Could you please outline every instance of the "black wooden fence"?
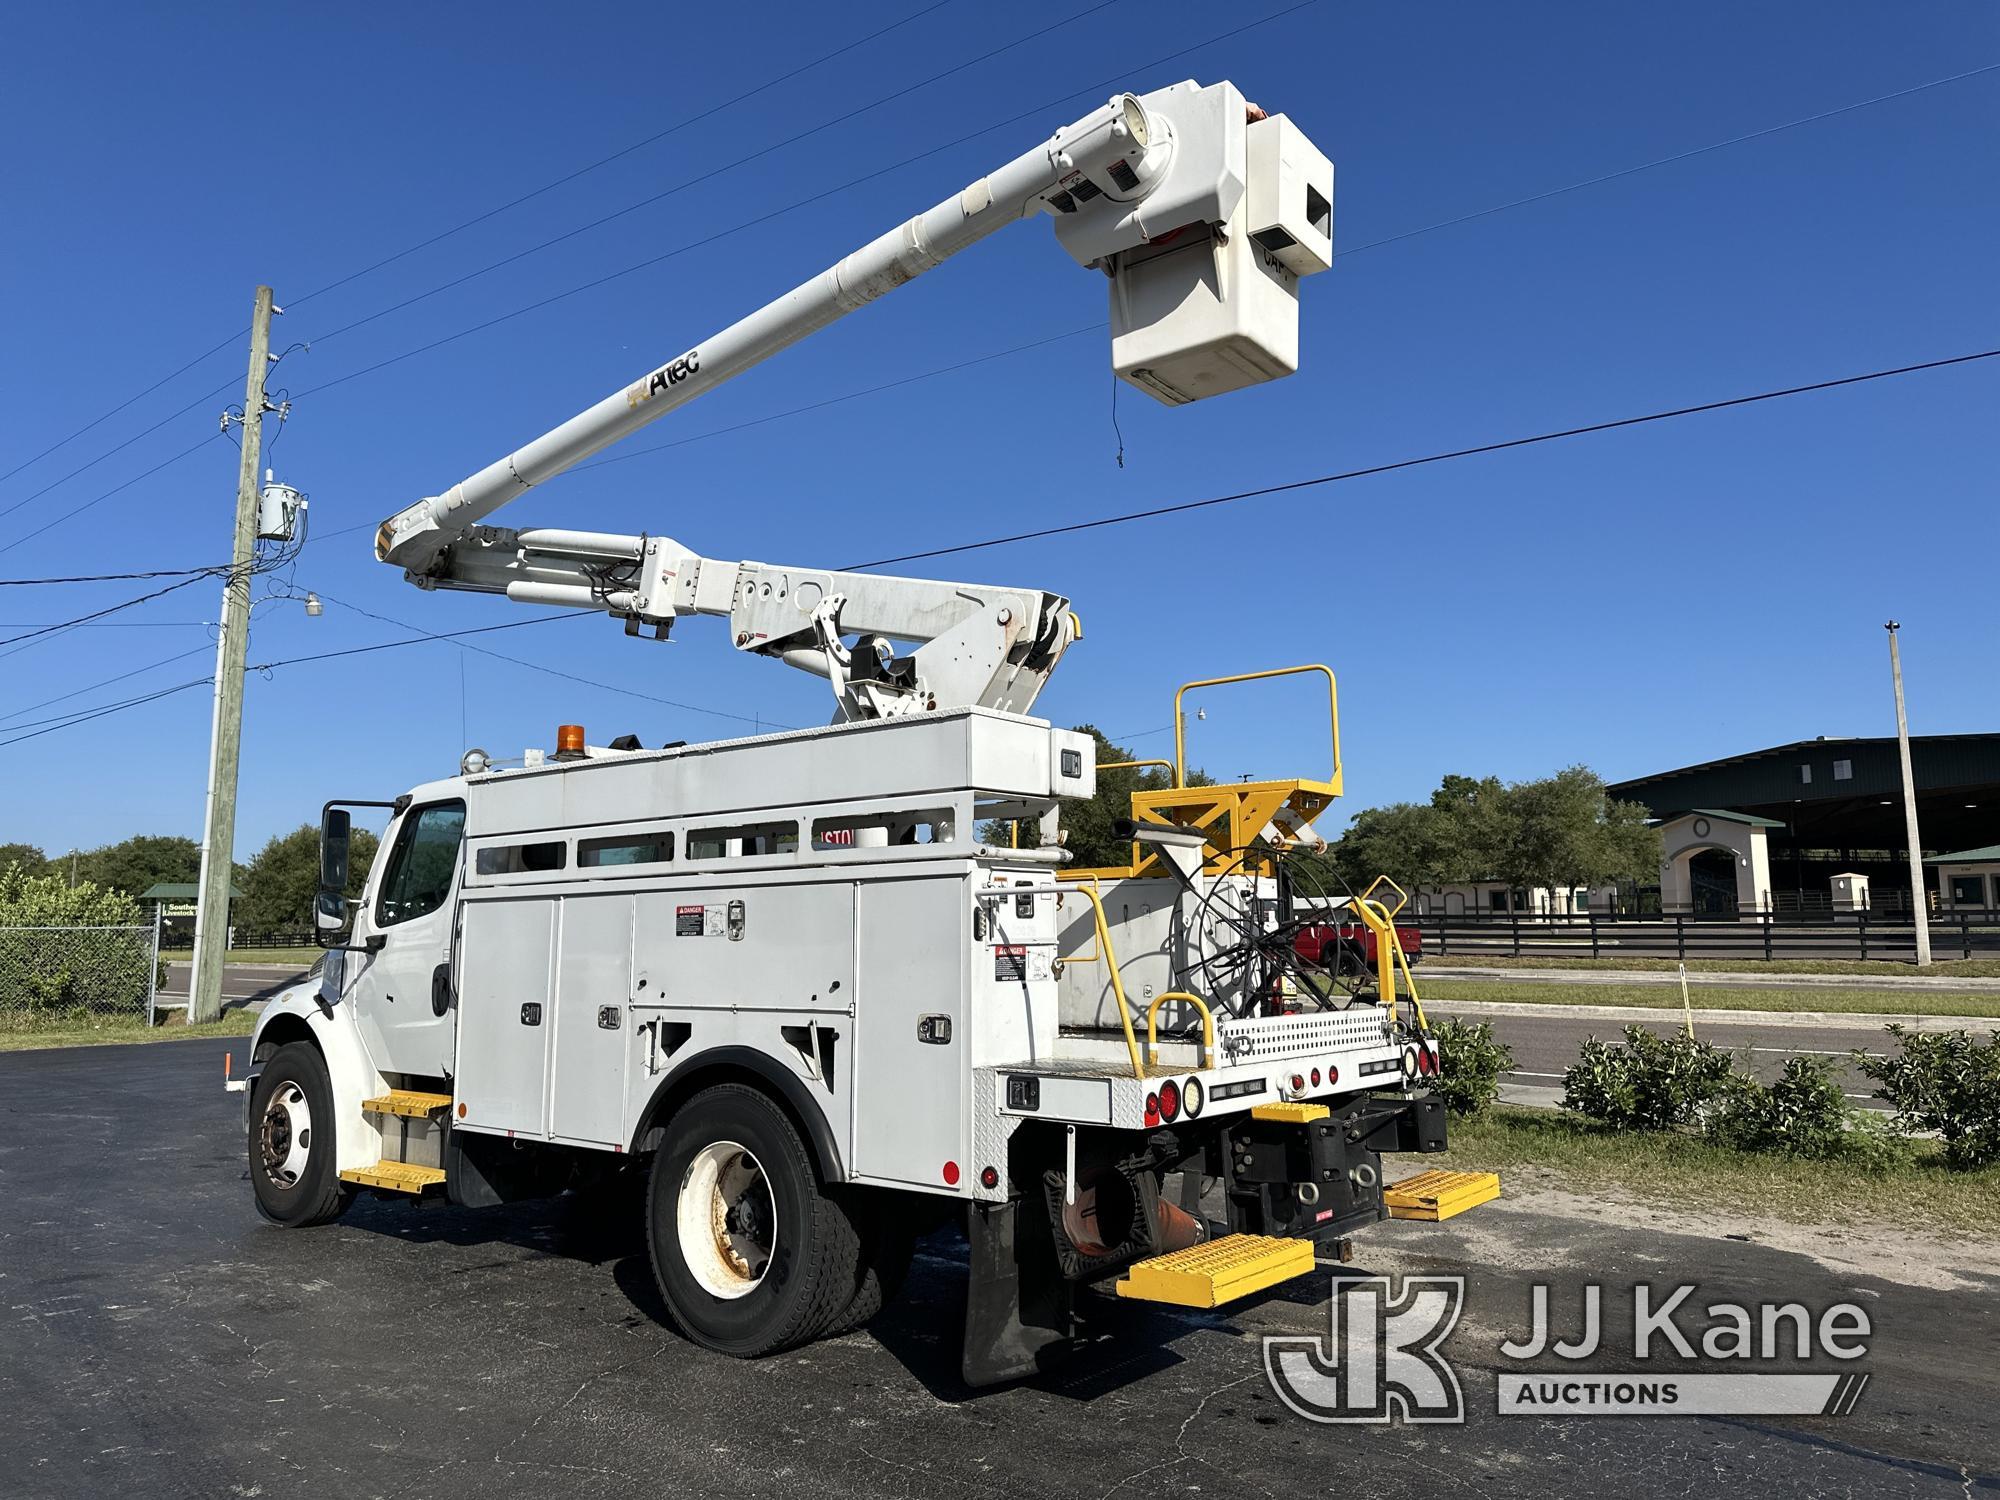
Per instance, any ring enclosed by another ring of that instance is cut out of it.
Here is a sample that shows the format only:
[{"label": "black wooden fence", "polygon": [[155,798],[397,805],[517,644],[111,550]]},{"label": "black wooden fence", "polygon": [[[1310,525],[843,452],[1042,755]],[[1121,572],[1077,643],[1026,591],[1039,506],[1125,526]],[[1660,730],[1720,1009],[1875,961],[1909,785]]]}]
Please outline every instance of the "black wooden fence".
[{"label": "black wooden fence", "polygon": [[[1846,959],[1915,961],[1915,929],[1911,915],[1905,912],[1843,915],[1792,912],[1737,916],[1580,914],[1576,916],[1493,913],[1403,915],[1398,920],[1421,930],[1424,954],[1459,957],[1718,958],[1760,961],[1775,959]],[[1940,912],[1929,917],[1932,957],[1939,960],[2000,957],[2000,910]]]}]

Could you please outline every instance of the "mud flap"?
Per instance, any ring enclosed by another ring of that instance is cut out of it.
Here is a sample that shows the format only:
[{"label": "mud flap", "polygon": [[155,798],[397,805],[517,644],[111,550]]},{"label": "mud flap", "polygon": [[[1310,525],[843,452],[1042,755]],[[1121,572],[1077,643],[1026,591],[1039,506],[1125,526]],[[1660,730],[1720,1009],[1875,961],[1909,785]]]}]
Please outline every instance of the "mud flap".
[{"label": "mud flap", "polygon": [[1052,1231],[1042,1206],[1033,1197],[1003,1204],[970,1204],[967,1223],[970,1257],[961,1375],[968,1385],[978,1387],[1030,1376],[1058,1364],[1069,1351],[1072,1332],[1072,1294],[1055,1257]]}]

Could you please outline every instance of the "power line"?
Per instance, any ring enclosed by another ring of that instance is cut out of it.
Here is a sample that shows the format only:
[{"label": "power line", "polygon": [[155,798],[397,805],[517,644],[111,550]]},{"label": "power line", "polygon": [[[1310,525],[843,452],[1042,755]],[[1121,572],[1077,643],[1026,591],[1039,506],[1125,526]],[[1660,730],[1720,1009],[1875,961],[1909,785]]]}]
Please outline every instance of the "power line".
[{"label": "power line", "polygon": [[[212,644],[205,643],[187,651],[135,668],[81,688],[20,708],[0,716],[0,721],[18,719],[23,715],[94,691],[193,656],[210,653],[213,649]],[[14,725],[16,729],[34,724],[52,721],[28,721],[28,725]]]},{"label": "power line", "polygon": [[1335,259],[1483,218],[1784,132],[1824,120],[2000,70],[1999,62],[1848,104],[1582,180],[1341,250]]},{"label": "power line", "polygon": [[130,572],[33,578],[0,579],[0,587],[80,584],[113,581],[145,580],[163,577],[175,577],[210,573],[227,564],[185,569],[160,569]]},{"label": "power line", "polygon": [[222,436],[217,432],[106,491],[50,520],[0,547],[0,555],[8,552],[53,528],[89,510],[138,483],[185,459],[207,446],[208,441]]},{"label": "power line", "polygon": [[[712,107],[689,116],[668,127],[386,257],[362,267],[290,301],[294,307],[386,267],[638,151],[700,121],[716,115],[949,5],[955,0],[940,0]],[[247,327],[233,333],[142,390],[125,399],[50,446],[0,474],[0,484],[82,436],[211,357],[241,342],[250,332]],[[204,402],[233,387],[226,385],[199,399]]]},{"label": "power line", "polygon": [[192,680],[147,694],[89,710],[84,710],[46,722],[46,726],[0,741],[0,749],[80,724],[145,705],[196,688],[206,686],[213,681],[213,675]]},{"label": "power line", "polygon": [[1136,522],[1458,459],[1679,418],[2000,357],[1998,348],[1945,358],[1552,431],[1246,490],[1226,495],[1166,505],[849,565],[846,571],[876,568]]},{"label": "power line", "polygon": [[626,461],[816,411],[956,372],[1108,328],[1106,323],[1098,322],[859,390],[659,444],[645,446],[573,466],[566,473],[580,472]]},{"label": "power line", "polygon": [[[113,456],[199,407],[234,388],[234,382],[230,381],[210,391],[165,417],[83,464],[0,510],[0,518],[7,516],[38,499],[109,458]],[[147,473],[158,472],[156,469],[147,471]],[[40,532],[31,532],[29,536],[36,535]],[[9,550],[0,547],[0,551]],[[28,539],[24,536],[21,540]],[[183,452],[182,457],[187,456]],[[128,484],[135,481],[127,481]],[[186,452],[195,451],[191,449]]]},{"label": "power line", "polygon": [[[75,628],[147,602],[199,582],[205,575],[197,574],[179,580],[147,593],[63,622],[31,628],[13,636],[0,638],[0,646],[14,646],[18,643],[30,642],[48,635]],[[10,655],[14,652],[0,652],[0,655]]]},{"label": "power line", "polygon": [[462,637],[497,632],[599,614],[596,610],[578,610],[456,631],[436,633],[404,640],[386,642],[247,665],[245,671],[267,672],[290,666],[366,654],[442,640],[455,640]]},{"label": "power line", "polygon": [[906,168],[998,130],[1044,113],[1080,96],[1092,94],[1138,72],[1157,67],[1315,5],[1320,0],[1298,0],[1294,4],[1095,83],[1085,85],[1049,101],[811,195],[794,199],[758,216],[474,324],[299,392],[298,401],[311,397],[631,275]]},{"label": "power line", "polygon": [[[954,373],[1087,334],[1104,331],[1109,325],[1102,322],[1050,335],[898,379],[662,443],[635,448],[573,466],[565,475],[623,462],[779,421]],[[367,521],[315,534],[305,546],[380,527],[380,521]]]},{"label": "power line", "polygon": [[[474,652],[514,665],[597,689],[629,696],[680,710],[753,724],[774,724],[772,720],[719,710],[643,692],[620,685],[602,682],[495,651],[485,647],[454,641],[460,650]],[[320,599],[381,622],[416,632],[420,627],[368,610],[318,590]],[[436,637],[425,635],[421,638],[428,641]],[[797,726],[777,725],[783,729]]]},{"label": "power line", "polygon": [[[2000,63],[1986,65],[1975,69],[1929,81],[1806,116],[1748,133],[1629,167],[1617,171],[1600,175],[1485,209],[1476,211],[1378,240],[1374,240],[1336,252],[1336,259],[1344,257],[1395,242],[1412,238],[1716,151],[1854,111],[1903,98],[1925,91],[1969,79],[2000,70]],[[1062,99],[1051,101],[1050,105],[1039,106],[1036,110],[1026,111],[1021,114],[881,170],[850,181],[813,197],[808,198],[725,231],[532,303],[363,368],[362,369],[336,378],[306,392],[305,395],[316,394],[347,382],[371,374],[400,362],[457,341],[474,334],[514,319],[605,284],[608,282],[633,274],[687,251],[702,247],[729,235],[757,225],[767,222],[790,209],[807,205],[851,188],[877,177],[913,164],[937,152],[947,150],[1008,124],[1014,123],[1029,114],[1040,113],[1044,109],[1058,105],[1080,93],[1088,92],[1089,88],[1103,87],[1105,84],[1088,86],[1088,88],[1066,95]],[[1143,71],[1145,68],[1152,68],[1232,37],[1246,31],[1266,24],[1317,2],[1317,0],[1302,0],[1302,3],[1288,7],[1287,9],[1279,11],[1254,22],[1246,23],[1245,25],[1140,66],[1140,69],[1137,70],[1127,70],[1125,74],[1122,74],[1121,77],[1129,76],[1132,71]],[[590,223],[557,239],[567,238],[692,184],[691,183],[683,183],[680,186],[631,206],[608,217]],[[334,330],[333,333],[322,335],[322,339],[362,325],[361,324],[375,319],[409,303],[403,303],[369,316],[368,317]],[[118,490],[113,490],[56,519],[56,525],[118,492]],[[474,276],[484,274],[484,271],[469,273],[466,277],[458,278],[457,280],[444,284],[442,287],[434,288],[432,292],[423,293],[409,301],[421,300],[434,293],[473,278]],[[442,238],[502,211],[511,204],[505,206],[454,228],[435,238]],[[183,414],[197,405],[230,388],[225,386],[174,414],[176,416]],[[558,179],[558,181],[516,200],[517,203],[539,194],[554,186],[560,185],[560,183],[568,179]],[[405,254],[414,253],[415,250],[423,248],[425,244],[434,243],[435,239],[413,247],[390,258],[390,261],[401,258]],[[763,152],[756,153],[755,155],[767,154],[790,142],[805,137],[796,135]],[[343,278],[343,282],[335,282],[327,287],[320,288],[317,292],[306,295],[315,295],[332,289],[332,286],[342,284],[353,277]],[[487,270],[496,269],[500,265],[511,263],[512,260],[521,258],[520,256],[510,257],[508,260],[496,263],[486,268]],[[1082,15],[1088,15],[1091,11],[1081,12],[1056,25],[1068,24],[1068,21],[1080,18]],[[875,105],[865,106],[849,115],[839,117],[841,120],[851,118],[853,113],[860,113],[865,109],[876,107]],[[23,541],[50,528],[46,526],[18,540]],[[619,155],[627,154],[626,152],[617,153],[594,166],[613,160]],[[344,528],[343,531],[330,534],[344,534],[347,531],[362,529],[360,527],[351,527],[351,528]],[[995,52],[1004,51],[1020,43],[1010,43]],[[157,430],[158,426],[165,425],[164,421],[146,430],[148,433]],[[593,167],[579,169],[579,172],[573,175],[581,175],[582,172],[594,169]],[[534,248],[544,248],[547,245],[557,243],[557,240],[545,242],[544,246],[534,247]],[[10,544],[9,547],[0,547],[0,552],[4,552],[6,550],[11,550],[11,546],[19,543]],[[659,445],[658,447],[644,451],[659,451],[661,447],[674,445]],[[374,269],[373,266],[353,275],[367,274],[367,270]],[[958,69],[948,71],[958,71],[972,63],[961,64]],[[995,53],[985,54],[981,59],[974,59],[973,62],[984,60],[984,56],[995,55]],[[926,80],[926,82],[936,81],[936,77],[946,76],[943,73],[930,80]],[[1115,83],[1118,79],[1109,79],[1105,83]],[[122,448],[123,446],[128,446],[130,441],[136,441],[136,438],[119,446]],[[533,253],[533,249],[521,253],[522,255]],[[306,299],[294,299],[294,305]],[[36,493],[46,493],[47,488],[52,488],[53,486],[48,486],[45,489]],[[379,262],[378,266],[388,264],[389,261]],[[703,177],[691,180],[697,182],[705,179]],[[72,475],[65,476],[65,479],[72,476],[79,471],[72,471]],[[615,462],[617,458],[600,462]],[[828,122],[830,124],[839,123],[839,120]],[[755,159],[752,157],[743,159],[744,161]],[[912,89],[923,85],[912,85]],[[6,511],[0,511],[0,515],[8,513]],[[157,472],[157,470],[148,471],[148,475],[153,472]],[[828,127],[816,127],[816,129],[823,129]],[[802,408],[801,410],[810,410],[812,408]],[[876,101],[878,105],[885,101]],[[186,453],[176,457],[185,457]],[[711,177],[714,174],[704,174]],[[881,387],[880,390],[891,387]],[[888,97],[893,99],[895,94]],[[138,436],[144,436],[145,433],[139,434]],[[120,486],[119,490],[127,486]],[[17,506],[24,502],[17,502]],[[1096,10],[1104,7],[1095,7]],[[639,143],[641,146],[647,142]],[[725,429],[725,430],[736,430],[736,429]],[[903,92],[908,92],[908,90],[904,90]]]},{"label": "power line", "polygon": [[732,108],[945,7],[955,0],[938,1],[718,104],[684,118],[670,126],[395,253],[292,300],[294,307],[370,274],[580,178],[697,123]]},{"label": "power line", "polygon": [[314,342],[322,343],[453,289],[615,221],[706,182],[730,173],[790,146],[809,139],[1108,8],[1120,0],[1099,0],[1094,4],[975,57],[901,87],[870,102],[855,107],[734,160],[722,164],[477,269],[462,274],[317,336]]},{"label": "power line", "polygon": [[[851,565],[849,571],[978,550],[1103,527],[1131,523],[1435,463],[1631,427],[1981,361],[2000,356],[1997,348],[1558,430],[1208,498]],[[289,666],[499,631],[599,613],[595,611],[574,611],[523,620],[257,664],[247,670],[270,671]],[[54,726],[59,728],[142,705],[210,681],[206,678],[83,713]],[[1,748],[54,730],[38,729],[33,734],[0,741]]]},{"label": "power line", "polygon": [[[151,385],[118,403],[87,423],[38,453],[0,474],[1,483],[87,433],[148,395],[173,381],[207,359],[238,342],[247,333],[245,329],[212,346]],[[230,387],[226,386],[200,399],[206,400]]]}]

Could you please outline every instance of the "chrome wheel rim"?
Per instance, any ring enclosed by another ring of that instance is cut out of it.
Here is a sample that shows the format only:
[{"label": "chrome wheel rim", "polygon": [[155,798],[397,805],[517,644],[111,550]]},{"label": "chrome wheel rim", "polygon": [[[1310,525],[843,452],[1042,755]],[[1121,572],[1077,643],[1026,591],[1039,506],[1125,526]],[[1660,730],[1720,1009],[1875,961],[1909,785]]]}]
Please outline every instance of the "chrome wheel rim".
[{"label": "chrome wheel rim", "polygon": [[312,1127],[310,1106],[297,1082],[286,1081],[278,1087],[267,1101],[260,1126],[260,1150],[266,1175],[275,1186],[288,1189],[297,1185],[310,1158]]}]

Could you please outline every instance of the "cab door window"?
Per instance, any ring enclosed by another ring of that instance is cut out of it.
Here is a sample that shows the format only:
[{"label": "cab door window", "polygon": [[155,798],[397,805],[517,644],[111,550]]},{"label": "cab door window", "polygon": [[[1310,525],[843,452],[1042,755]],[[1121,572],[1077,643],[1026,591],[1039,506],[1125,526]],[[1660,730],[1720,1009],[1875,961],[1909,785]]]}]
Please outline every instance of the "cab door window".
[{"label": "cab door window", "polygon": [[401,827],[377,898],[376,925],[383,928],[426,915],[441,907],[450,893],[458,863],[465,818],[464,803],[455,801],[429,805],[411,812]]}]

